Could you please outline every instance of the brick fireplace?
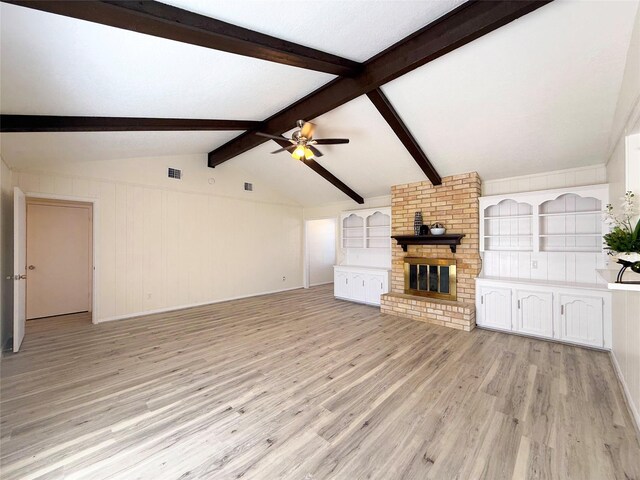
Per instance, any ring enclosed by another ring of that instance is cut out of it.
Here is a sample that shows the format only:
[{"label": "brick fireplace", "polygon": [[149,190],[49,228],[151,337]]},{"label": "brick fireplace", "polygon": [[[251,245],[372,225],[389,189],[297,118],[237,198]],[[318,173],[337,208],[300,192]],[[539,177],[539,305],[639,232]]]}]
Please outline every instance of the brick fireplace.
[{"label": "brick fireplace", "polygon": [[[421,210],[425,225],[437,222],[444,223],[448,233],[460,233],[465,235],[454,254],[447,246],[424,245],[409,245],[406,253],[394,240],[392,255],[392,273],[391,292],[381,297],[381,312],[468,331],[475,327],[475,279],[481,268],[479,249],[479,210],[478,201],[481,191],[481,182],[477,172],[442,178],[442,185],[433,186],[429,181],[392,186],[392,235],[409,235],[414,233],[414,213]],[[456,301],[439,298],[430,298],[416,292],[409,294],[405,293],[405,257],[444,261],[455,261],[456,271]]]}]

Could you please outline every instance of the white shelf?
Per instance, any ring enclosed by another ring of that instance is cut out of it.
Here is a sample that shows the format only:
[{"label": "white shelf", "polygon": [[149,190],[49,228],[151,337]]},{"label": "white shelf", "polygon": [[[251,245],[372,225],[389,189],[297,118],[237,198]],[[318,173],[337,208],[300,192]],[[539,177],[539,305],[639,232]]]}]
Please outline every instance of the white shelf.
[{"label": "white shelf", "polygon": [[542,217],[565,216],[590,215],[599,214],[603,214],[603,212],[599,210],[594,210],[592,211],[583,211],[569,212],[547,213],[541,213],[537,216]]},{"label": "white shelf", "polygon": [[492,216],[484,216],[485,220],[499,220],[504,219],[502,220],[508,219],[527,218],[531,218],[534,216],[531,214],[527,214],[525,215],[512,215]]},{"label": "white shelf", "polygon": [[532,234],[521,234],[523,235],[515,234],[507,234],[503,235],[485,235],[484,238],[532,238]]},{"label": "white shelf", "polygon": [[538,236],[543,237],[597,237],[602,236],[602,233],[567,233],[565,234],[541,234]]}]

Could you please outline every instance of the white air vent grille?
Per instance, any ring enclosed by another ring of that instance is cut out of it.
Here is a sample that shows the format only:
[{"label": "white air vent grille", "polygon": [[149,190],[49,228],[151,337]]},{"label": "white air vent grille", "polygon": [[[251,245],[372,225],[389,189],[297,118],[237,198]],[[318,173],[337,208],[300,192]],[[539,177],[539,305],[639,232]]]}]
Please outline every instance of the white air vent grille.
[{"label": "white air vent grille", "polygon": [[244,190],[247,191],[253,191],[253,187],[252,183],[246,182],[244,184]]},{"label": "white air vent grille", "polygon": [[179,179],[181,179],[181,170],[169,167],[168,170],[168,178]]}]

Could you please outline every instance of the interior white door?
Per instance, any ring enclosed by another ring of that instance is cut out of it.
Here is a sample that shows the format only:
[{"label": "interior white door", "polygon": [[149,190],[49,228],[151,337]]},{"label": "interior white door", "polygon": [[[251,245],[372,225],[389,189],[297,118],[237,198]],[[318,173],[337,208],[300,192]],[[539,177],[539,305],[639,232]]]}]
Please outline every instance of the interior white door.
[{"label": "interior white door", "polygon": [[91,242],[90,207],[86,205],[64,204],[54,204],[31,202],[27,204],[27,279],[26,318],[30,319],[90,311],[90,272],[91,268],[90,247]]},{"label": "interior white door", "polygon": [[14,187],[14,298],[13,346],[13,352],[18,352],[22,343],[25,334],[26,314],[26,202],[24,193],[18,187]]}]

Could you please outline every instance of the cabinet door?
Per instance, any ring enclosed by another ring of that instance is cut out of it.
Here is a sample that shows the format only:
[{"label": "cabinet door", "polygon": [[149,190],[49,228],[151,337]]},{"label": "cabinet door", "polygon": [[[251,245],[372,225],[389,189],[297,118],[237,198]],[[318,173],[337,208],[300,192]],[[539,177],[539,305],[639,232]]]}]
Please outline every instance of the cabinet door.
[{"label": "cabinet door", "polygon": [[512,293],[510,288],[483,286],[479,288],[480,298],[480,307],[478,319],[478,325],[505,330],[512,330],[512,304],[511,297]]},{"label": "cabinet door", "polygon": [[368,275],[366,281],[366,302],[372,304],[376,305],[380,305],[380,296],[384,293],[384,277],[381,275]]},{"label": "cabinet door", "polygon": [[524,290],[516,290],[516,323],[513,330],[523,333],[551,338],[553,334],[553,296],[551,292],[528,291]]},{"label": "cabinet door", "polygon": [[604,344],[603,331],[603,301],[602,297],[581,296],[561,294],[559,297],[560,317],[560,339],[573,342],[602,348]]},{"label": "cabinet door", "polygon": [[349,274],[344,271],[334,271],[334,296],[342,298],[350,298],[349,289]]},{"label": "cabinet door", "polygon": [[350,298],[355,301],[362,302],[366,302],[366,277],[364,274],[356,273],[352,273],[349,277]]}]

